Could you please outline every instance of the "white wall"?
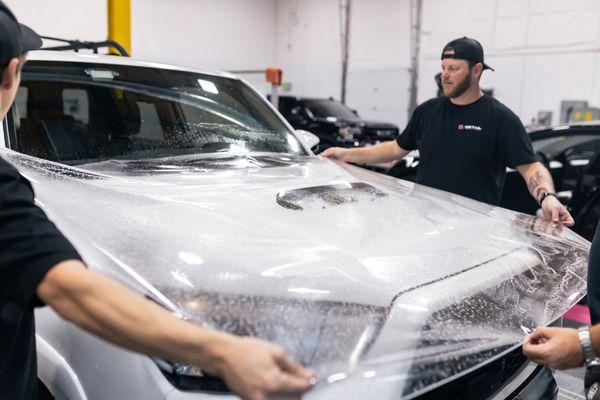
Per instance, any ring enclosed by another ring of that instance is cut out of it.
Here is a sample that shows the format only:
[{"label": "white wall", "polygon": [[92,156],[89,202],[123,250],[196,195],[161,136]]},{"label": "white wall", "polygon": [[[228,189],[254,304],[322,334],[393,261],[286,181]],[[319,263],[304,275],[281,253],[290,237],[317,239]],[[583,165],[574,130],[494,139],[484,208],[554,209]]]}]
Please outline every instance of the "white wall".
[{"label": "white wall", "polygon": [[[408,2],[404,0],[353,0],[350,37],[349,63],[347,85],[347,105],[358,110],[363,117],[383,120],[405,124],[408,95],[409,41]],[[341,98],[341,83],[340,10],[338,0],[277,0],[276,63],[284,70],[284,81],[292,84],[291,94],[301,96]]]},{"label": "white wall", "polygon": [[[554,124],[558,122],[561,100],[585,100],[600,108],[600,0],[424,0],[418,99],[422,102],[435,94],[434,74],[439,70],[441,47],[451,39],[465,35],[477,38],[484,46],[488,62],[497,72],[485,72],[482,86],[495,89],[495,96],[510,107],[527,123],[541,110],[553,111]],[[341,72],[339,0],[132,0],[132,52],[135,57],[201,68],[231,70],[262,69],[270,65],[280,66],[284,72],[284,80],[292,85],[291,94],[340,98]],[[403,126],[407,119],[410,56],[409,23],[409,0],[353,0],[347,103],[365,117],[395,122]],[[87,40],[101,40],[107,37],[107,8],[104,0],[5,0],[20,19],[42,34]],[[261,74],[243,76],[265,94],[269,89]]]},{"label": "white wall", "polygon": [[276,5],[276,20],[275,63],[283,69],[285,82],[291,83],[292,87],[291,93],[300,96],[325,97],[333,96],[339,98],[340,91],[341,53],[340,55],[339,19],[338,4],[337,0],[277,0]]},{"label": "white wall", "polygon": [[[262,70],[273,63],[275,59],[274,45],[275,41],[275,0],[131,0],[132,28],[132,55],[141,59],[165,62],[202,69],[235,70]],[[250,75],[243,76],[265,94],[268,88],[263,75]]]},{"label": "white wall", "polygon": [[[132,56],[141,59],[171,63],[201,69],[236,70],[263,69],[275,62],[275,0],[131,0],[132,38]],[[107,0],[7,0],[6,4],[11,8],[20,21],[30,26],[42,35],[84,40],[101,41],[108,37],[107,12]],[[241,76],[246,79],[264,94],[270,87],[265,83],[264,74],[246,74]],[[46,41],[46,45],[57,45],[61,43]]]},{"label": "white wall", "polygon": [[[93,41],[105,40],[108,34],[107,17],[107,0],[4,0],[5,4],[13,11],[19,21],[29,26],[41,35],[46,36]],[[60,45],[60,43],[52,42],[47,42],[46,45]]]},{"label": "white wall", "polygon": [[[497,72],[485,71],[481,86],[494,89],[495,96],[512,109],[527,123],[537,116],[538,111],[548,110],[553,112],[553,123],[559,123],[560,100],[587,100],[593,106],[600,107],[600,0],[423,0],[423,19],[418,89],[418,101],[422,102],[435,95],[436,89],[433,77],[439,70],[441,49],[449,40],[467,35],[478,39],[484,45],[486,60]],[[405,125],[407,117],[410,57],[409,14],[409,0],[353,0],[347,103],[365,117],[383,119]],[[340,71],[339,0],[278,0],[277,5],[277,27],[276,60],[284,69],[284,80],[292,83],[292,93],[299,95],[340,97]]]},{"label": "white wall", "polygon": [[393,122],[403,128],[408,118],[410,63],[410,26],[408,1],[388,0],[353,0],[351,22],[349,63],[347,104],[358,110],[360,115],[366,118]]},{"label": "white wall", "polygon": [[422,44],[422,59],[419,100],[424,101],[436,90],[432,77],[439,69],[441,48],[450,40],[466,35],[476,38],[483,44],[486,55],[486,62],[497,71],[485,71],[482,86],[494,89],[496,97],[516,112],[526,124],[536,117],[539,110],[553,111],[553,123],[559,123],[560,100],[586,100],[596,107],[600,106],[600,0],[424,0]]}]

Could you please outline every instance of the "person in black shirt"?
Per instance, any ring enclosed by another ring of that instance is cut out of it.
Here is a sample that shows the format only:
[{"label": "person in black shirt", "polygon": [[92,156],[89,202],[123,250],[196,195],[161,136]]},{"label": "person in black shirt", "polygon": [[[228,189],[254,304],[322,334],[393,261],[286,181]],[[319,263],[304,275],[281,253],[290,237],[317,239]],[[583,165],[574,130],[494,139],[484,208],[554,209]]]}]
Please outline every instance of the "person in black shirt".
[{"label": "person in black shirt", "polygon": [[[111,279],[85,268],[78,253],[40,209],[34,203],[34,195],[31,184],[13,167],[0,158],[0,400],[37,400],[35,341],[33,308],[47,304],[64,318],[97,335],[120,346],[154,356],[196,365],[208,373],[221,376],[232,390],[245,399],[263,399],[271,393],[299,393],[308,389],[313,381],[312,374],[288,358],[279,347],[258,339],[240,337],[207,329],[181,319]],[[41,38],[30,29],[19,23],[9,9],[0,1],[0,118],[4,118],[14,99],[20,82],[20,69],[24,62],[26,52],[41,47]]]},{"label": "person in black shirt", "polygon": [[492,69],[484,62],[483,49],[477,40],[466,37],[449,42],[443,49],[441,78],[444,96],[432,99],[418,106],[411,117],[405,130],[395,140],[364,148],[350,149],[335,147],[323,151],[324,156],[355,163],[382,163],[400,159],[413,150],[419,149],[420,162],[415,182],[465,196],[494,205],[499,205],[507,167],[516,168],[525,180],[532,196],[539,202],[546,220],[570,226],[574,224],[572,217],[556,197],[551,176],[545,167],[536,160],[529,137],[518,117],[508,108],[492,97],[482,93],[478,82],[484,69]]}]

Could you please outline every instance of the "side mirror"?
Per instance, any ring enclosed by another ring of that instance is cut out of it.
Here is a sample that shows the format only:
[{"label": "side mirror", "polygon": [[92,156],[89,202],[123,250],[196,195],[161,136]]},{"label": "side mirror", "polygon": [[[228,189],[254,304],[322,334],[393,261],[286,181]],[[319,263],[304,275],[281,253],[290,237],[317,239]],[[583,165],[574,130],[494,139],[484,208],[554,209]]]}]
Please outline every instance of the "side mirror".
[{"label": "side mirror", "polygon": [[304,130],[297,130],[295,131],[300,140],[309,148],[314,152],[316,153],[318,151],[318,147],[320,140],[320,138],[316,135],[308,131]]}]

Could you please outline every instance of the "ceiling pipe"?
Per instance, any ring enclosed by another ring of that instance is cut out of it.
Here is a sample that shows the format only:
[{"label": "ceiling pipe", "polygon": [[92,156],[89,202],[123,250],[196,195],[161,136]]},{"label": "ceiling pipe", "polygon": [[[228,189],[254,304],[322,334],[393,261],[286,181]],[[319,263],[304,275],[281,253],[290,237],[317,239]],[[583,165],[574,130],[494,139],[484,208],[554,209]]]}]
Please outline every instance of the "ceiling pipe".
[{"label": "ceiling pipe", "polygon": [[350,38],[351,5],[351,0],[340,0],[340,27],[341,39],[340,41],[341,47],[341,101],[344,105],[346,103],[347,81],[349,54]]},{"label": "ceiling pipe", "polygon": [[410,36],[411,40],[411,56],[410,79],[409,97],[408,116],[409,120],[417,105],[418,93],[418,79],[420,50],[420,44],[422,20],[422,0],[410,0],[410,18],[411,32]]}]

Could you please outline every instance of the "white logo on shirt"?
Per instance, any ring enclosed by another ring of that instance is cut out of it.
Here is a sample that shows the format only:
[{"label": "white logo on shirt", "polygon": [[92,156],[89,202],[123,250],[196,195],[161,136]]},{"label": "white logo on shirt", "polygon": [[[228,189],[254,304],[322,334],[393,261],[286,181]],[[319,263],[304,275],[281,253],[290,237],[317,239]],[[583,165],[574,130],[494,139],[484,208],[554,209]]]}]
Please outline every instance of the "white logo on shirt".
[{"label": "white logo on shirt", "polygon": [[482,131],[482,129],[480,126],[472,125],[467,125],[459,124],[458,127],[459,130],[469,130]]}]

